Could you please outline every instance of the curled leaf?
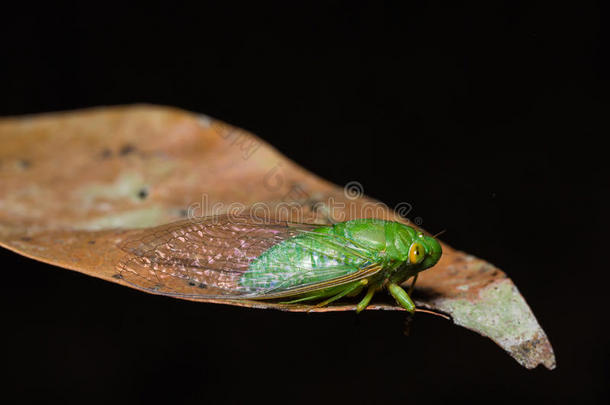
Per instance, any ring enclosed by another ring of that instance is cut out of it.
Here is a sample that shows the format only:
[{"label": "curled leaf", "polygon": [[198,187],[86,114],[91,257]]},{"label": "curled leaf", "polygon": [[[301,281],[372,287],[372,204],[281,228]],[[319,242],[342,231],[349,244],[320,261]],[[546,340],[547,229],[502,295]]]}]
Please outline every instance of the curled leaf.
[{"label": "curled leaf", "polygon": [[[125,254],[120,244],[146,233],[147,228],[195,216],[236,211],[262,204],[287,218],[303,222],[343,221],[360,217],[381,217],[405,222],[402,217],[382,204],[365,196],[355,183],[343,189],[311,174],[287,159],[254,135],[205,116],[165,107],[147,106],[128,106],[0,119],[0,245],[31,258],[131,287],[118,273],[117,266]],[[528,369],[541,364],[554,369],[555,359],[551,345],[524,299],[507,275],[489,263],[443,244],[443,256],[437,266],[420,274],[414,297],[418,307],[446,314],[455,323],[489,337]],[[318,312],[354,310],[355,304],[340,303],[322,308],[262,301],[205,299],[200,301],[236,305],[245,307]],[[389,301],[370,304],[369,310],[403,310]]]}]

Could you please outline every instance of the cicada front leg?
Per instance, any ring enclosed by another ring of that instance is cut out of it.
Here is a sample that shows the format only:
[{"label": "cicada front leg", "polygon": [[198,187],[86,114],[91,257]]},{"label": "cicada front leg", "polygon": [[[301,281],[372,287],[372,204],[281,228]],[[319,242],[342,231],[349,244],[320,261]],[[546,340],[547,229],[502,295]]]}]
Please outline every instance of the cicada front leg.
[{"label": "cicada front leg", "polygon": [[395,283],[388,283],[387,288],[390,293],[395,299],[399,305],[411,313],[415,313],[415,304],[404,289]]}]

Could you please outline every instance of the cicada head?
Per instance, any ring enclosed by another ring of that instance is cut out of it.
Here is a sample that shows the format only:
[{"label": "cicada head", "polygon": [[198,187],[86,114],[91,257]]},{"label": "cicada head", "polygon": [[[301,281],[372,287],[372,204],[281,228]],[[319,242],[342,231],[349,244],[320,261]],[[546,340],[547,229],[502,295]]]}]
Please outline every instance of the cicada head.
[{"label": "cicada head", "polygon": [[440,244],[435,238],[428,236],[424,235],[422,239],[422,243],[424,246],[426,251],[425,256],[421,264],[419,271],[429,268],[435,265],[439,261],[442,254],[442,249]]},{"label": "cicada head", "polygon": [[417,273],[433,266],[438,262],[442,254],[442,249],[440,244],[435,238],[425,235],[424,233],[406,225],[399,224],[400,226],[396,229],[394,246],[398,252],[400,259],[404,264],[404,267],[408,268],[410,273]]}]

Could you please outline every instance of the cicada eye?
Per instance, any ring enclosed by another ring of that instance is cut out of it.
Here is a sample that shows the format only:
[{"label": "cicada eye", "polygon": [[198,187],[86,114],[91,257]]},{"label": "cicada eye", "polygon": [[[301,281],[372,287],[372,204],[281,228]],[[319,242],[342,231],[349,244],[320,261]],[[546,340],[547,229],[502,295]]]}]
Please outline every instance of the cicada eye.
[{"label": "cicada eye", "polygon": [[422,244],[416,242],[412,244],[409,250],[409,262],[413,264],[416,264],[421,262],[424,258],[425,254],[425,250]]}]

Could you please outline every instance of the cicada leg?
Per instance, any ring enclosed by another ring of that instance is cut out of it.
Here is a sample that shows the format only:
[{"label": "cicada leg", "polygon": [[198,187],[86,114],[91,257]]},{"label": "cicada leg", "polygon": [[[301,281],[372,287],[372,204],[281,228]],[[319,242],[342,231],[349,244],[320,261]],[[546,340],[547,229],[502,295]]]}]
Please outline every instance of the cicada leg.
[{"label": "cicada leg", "polygon": [[367,307],[378,288],[379,287],[375,285],[371,285],[368,289],[366,294],[363,298],[357,305],[356,312],[359,313],[365,309]]},{"label": "cicada leg", "polygon": [[362,284],[357,287],[359,288],[357,288],[346,295],[348,297],[354,297],[360,294],[363,288],[364,288],[364,284],[363,286]]},{"label": "cicada leg", "polygon": [[356,289],[361,288],[368,283],[368,279],[363,279],[358,282],[350,285],[347,285],[346,288],[341,291],[337,294],[329,298],[328,299],[317,304],[313,307],[316,308],[323,307],[349,294],[355,291]]},{"label": "cicada leg", "polygon": [[308,295],[303,297],[288,301],[282,301],[278,303],[282,304],[292,304],[301,302],[314,300],[316,299],[325,297],[324,293],[319,293],[321,294],[316,294]]},{"label": "cicada leg", "polygon": [[408,295],[410,296],[412,293],[414,289],[415,284],[417,280],[419,272],[418,274],[417,272],[413,278],[411,285],[409,288]]},{"label": "cicada leg", "polygon": [[397,303],[409,312],[414,314],[415,309],[415,305],[409,296],[406,291],[397,284],[393,283],[389,283],[387,287],[391,295],[396,299]]}]

